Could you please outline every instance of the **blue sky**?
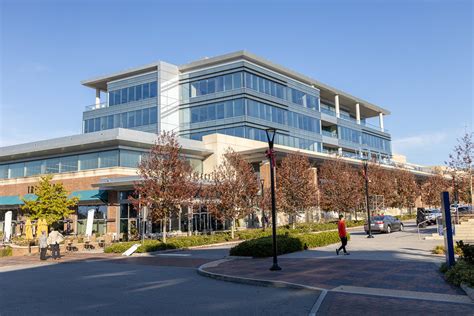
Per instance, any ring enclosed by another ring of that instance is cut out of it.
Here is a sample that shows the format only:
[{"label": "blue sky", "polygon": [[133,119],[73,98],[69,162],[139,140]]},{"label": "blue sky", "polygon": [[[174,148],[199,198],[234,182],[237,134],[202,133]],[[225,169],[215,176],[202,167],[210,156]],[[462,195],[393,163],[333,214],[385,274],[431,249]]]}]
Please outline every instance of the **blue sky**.
[{"label": "blue sky", "polygon": [[160,60],[180,64],[201,58],[244,49],[386,108],[393,113],[385,119],[385,126],[392,134],[394,152],[407,155],[410,162],[425,164],[443,164],[452,148],[466,127],[472,131],[473,113],[473,3],[468,0],[334,1],[118,1],[47,1],[0,0],[1,22],[0,51],[0,146],[9,145],[80,133],[82,113],[85,106],[94,103],[95,91],[80,85],[81,80]]}]

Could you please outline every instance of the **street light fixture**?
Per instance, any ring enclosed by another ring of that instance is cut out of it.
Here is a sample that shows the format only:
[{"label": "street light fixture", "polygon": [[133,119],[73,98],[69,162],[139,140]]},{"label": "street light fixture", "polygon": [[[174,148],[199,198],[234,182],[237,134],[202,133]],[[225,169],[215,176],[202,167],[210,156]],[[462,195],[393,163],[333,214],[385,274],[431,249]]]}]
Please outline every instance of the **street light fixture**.
[{"label": "street light fixture", "polygon": [[275,271],[281,270],[281,267],[278,266],[277,253],[276,224],[276,214],[275,191],[275,180],[274,176],[275,172],[275,157],[273,148],[276,132],[276,128],[268,128],[265,130],[269,147],[266,153],[267,157],[269,158],[270,164],[271,191],[272,216],[272,223],[273,257],[273,264],[270,270]]},{"label": "street light fixture", "polygon": [[373,234],[372,236],[371,225],[370,207],[369,204],[369,185],[368,168],[369,156],[363,158],[364,164],[364,168],[365,188],[366,203],[367,213],[367,220],[368,230],[369,234],[368,234],[367,238],[374,238]]}]

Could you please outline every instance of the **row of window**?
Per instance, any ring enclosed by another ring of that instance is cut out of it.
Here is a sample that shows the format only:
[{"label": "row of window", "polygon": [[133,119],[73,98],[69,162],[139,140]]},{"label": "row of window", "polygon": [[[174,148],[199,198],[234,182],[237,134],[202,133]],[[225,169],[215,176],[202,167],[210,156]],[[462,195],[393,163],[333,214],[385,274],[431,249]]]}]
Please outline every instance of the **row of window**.
[{"label": "row of window", "polygon": [[157,96],[157,81],[151,82],[134,86],[115,90],[109,92],[109,106],[112,106],[140,100],[144,99],[153,98]]},{"label": "row of window", "polygon": [[319,133],[319,120],[305,115],[294,112],[290,112],[280,108],[263,103],[248,99],[236,99],[218,103],[214,103],[201,106],[197,106],[190,109],[190,123],[197,123],[245,115],[280,124],[316,133]]},{"label": "row of window", "polygon": [[118,114],[105,116],[91,119],[84,120],[84,133],[88,133],[93,132],[120,127],[123,128],[131,128],[153,124],[157,124],[157,107],[148,108],[134,111],[125,112]]},{"label": "row of window", "polygon": [[[266,133],[264,130],[250,127],[245,127],[241,126],[237,127],[223,129],[219,129],[208,131],[202,132],[192,133],[188,136],[192,139],[198,140],[202,140],[203,136],[216,133],[239,137],[266,142],[267,142]],[[286,146],[302,149],[314,151],[321,151],[321,144],[316,141],[292,136],[277,134],[275,138],[275,143]]]},{"label": "row of window", "polygon": [[339,130],[340,139],[348,141],[355,143],[364,145],[381,150],[390,152],[391,150],[390,145],[390,141],[377,136],[368,134],[349,128],[340,125]]},{"label": "row of window", "polygon": [[228,91],[241,88],[242,86],[242,73],[240,72],[235,73],[214,77],[197,81],[195,81],[190,84],[189,97],[196,97],[219,92]]},{"label": "row of window", "polygon": [[271,96],[285,100],[288,100],[294,103],[317,111],[319,107],[319,101],[318,97],[299,90],[294,88],[288,88],[281,84],[265,78],[246,72],[243,78],[243,71],[229,74],[191,82],[189,85],[182,85],[182,93],[185,98],[191,97],[191,98],[215,93],[219,92],[228,91],[241,88],[242,86]]},{"label": "row of window", "polygon": [[240,116],[245,115],[245,108],[243,99],[233,99],[235,100],[224,101],[226,102],[215,103],[194,107],[190,109],[191,114],[190,121],[192,123],[196,123],[210,121],[214,120]]},{"label": "row of window", "polygon": [[[0,179],[15,178],[33,176],[41,174],[50,174],[71,172],[102,168],[116,167],[119,166],[123,167],[136,168],[142,159],[144,152],[120,149],[121,150],[114,150],[76,155],[54,158],[25,162],[4,165],[0,165]],[[202,160],[191,158],[186,158],[195,171],[202,172]]]}]

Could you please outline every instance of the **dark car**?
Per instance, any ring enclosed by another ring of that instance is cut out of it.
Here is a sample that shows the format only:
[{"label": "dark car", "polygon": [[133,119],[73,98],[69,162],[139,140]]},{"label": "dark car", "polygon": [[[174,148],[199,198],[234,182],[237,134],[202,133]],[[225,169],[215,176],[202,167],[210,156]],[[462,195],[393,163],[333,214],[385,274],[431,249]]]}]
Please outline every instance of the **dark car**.
[{"label": "dark car", "polygon": [[417,215],[416,222],[418,226],[421,222],[423,227],[433,224],[436,224],[437,220],[437,218],[442,216],[441,210],[437,209],[432,209],[418,208],[417,211]]},{"label": "dark car", "polygon": [[[372,232],[381,232],[390,233],[393,231],[403,231],[404,227],[403,223],[398,219],[392,216],[388,215],[378,215],[380,216],[375,216],[371,217],[371,223],[370,227]],[[366,233],[368,234],[369,232],[367,223],[365,223],[364,228]]]}]

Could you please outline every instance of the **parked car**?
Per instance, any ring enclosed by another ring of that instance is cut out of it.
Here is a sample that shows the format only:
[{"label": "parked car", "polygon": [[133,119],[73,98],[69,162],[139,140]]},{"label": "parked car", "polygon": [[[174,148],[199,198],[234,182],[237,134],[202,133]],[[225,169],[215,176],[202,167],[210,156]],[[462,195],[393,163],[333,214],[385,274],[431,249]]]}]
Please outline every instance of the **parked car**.
[{"label": "parked car", "polygon": [[470,206],[459,206],[457,209],[459,214],[468,214],[473,213],[472,207]]},{"label": "parked car", "polygon": [[423,223],[422,226],[427,226],[432,224],[436,224],[437,218],[442,216],[441,210],[437,209],[432,209],[418,208],[417,211],[417,215],[416,222],[418,226],[421,223]]},{"label": "parked car", "polygon": [[[370,227],[372,232],[390,233],[393,231],[403,231],[404,227],[403,223],[398,219],[392,216],[388,215],[378,215],[380,216],[375,216],[371,217],[371,223]],[[364,229],[367,234],[369,233],[367,222],[366,222],[364,226]]]}]

